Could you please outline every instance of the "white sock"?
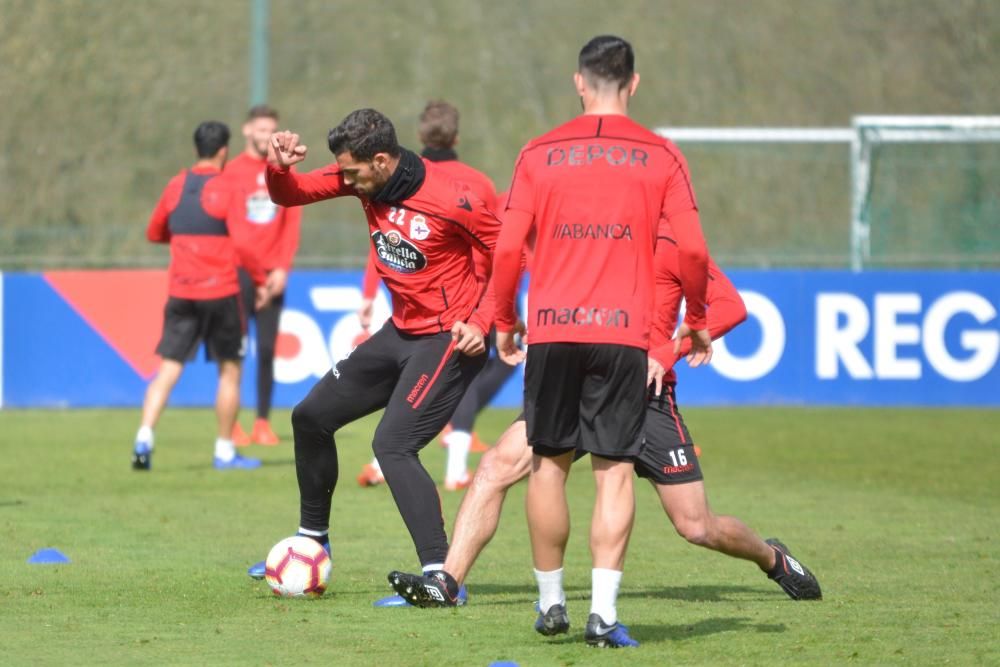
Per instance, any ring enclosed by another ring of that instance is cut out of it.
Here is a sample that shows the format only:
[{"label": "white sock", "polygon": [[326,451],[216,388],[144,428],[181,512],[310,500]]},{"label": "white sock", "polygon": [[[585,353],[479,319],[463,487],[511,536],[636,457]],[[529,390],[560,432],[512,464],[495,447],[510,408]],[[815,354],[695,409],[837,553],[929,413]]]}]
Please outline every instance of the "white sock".
[{"label": "white sock", "polygon": [[[308,529],[304,528],[300,526],[297,532],[301,535],[317,538],[324,538],[328,536],[328,530],[321,530],[323,531]],[[322,541],[327,541],[325,540],[319,540]]]},{"label": "white sock", "polygon": [[217,438],[215,442],[215,457],[223,461],[231,461],[236,455],[236,451],[232,439]]},{"label": "white sock", "polygon": [[616,601],[622,575],[621,571],[599,568],[593,568],[592,573],[592,601],[591,612],[599,615],[605,624],[612,625],[617,622]]},{"label": "white sock", "polygon": [[453,482],[466,481],[468,472],[468,458],[472,437],[469,432],[461,431],[452,431],[445,438],[448,450],[446,470],[446,480]]},{"label": "white sock", "polygon": [[135,438],[136,442],[144,442],[148,443],[150,449],[152,450],[154,443],[154,436],[152,428],[148,426],[141,426],[138,430]]},{"label": "white sock", "polygon": [[534,572],[539,588],[539,606],[540,610],[543,614],[547,612],[551,606],[558,604],[565,605],[565,595],[562,584],[563,572],[563,568],[552,571],[540,571],[535,568]]},{"label": "white sock", "polygon": [[383,475],[380,465],[377,459],[373,457],[371,464],[374,469],[376,470],[379,475]]},{"label": "white sock", "polygon": [[425,574],[429,572],[443,570],[444,563],[433,563],[422,566],[422,570]]}]

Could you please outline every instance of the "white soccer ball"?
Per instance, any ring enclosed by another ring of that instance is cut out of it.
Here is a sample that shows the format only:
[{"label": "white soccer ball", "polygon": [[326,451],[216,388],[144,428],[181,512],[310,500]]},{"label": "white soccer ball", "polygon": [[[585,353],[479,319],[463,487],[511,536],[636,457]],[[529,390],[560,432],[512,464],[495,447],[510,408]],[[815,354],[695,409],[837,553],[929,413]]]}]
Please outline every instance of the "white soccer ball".
[{"label": "white soccer ball", "polygon": [[282,540],[271,549],[266,559],[265,578],[275,595],[283,597],[320,597],[325,591],[332,569],[332,563],[328,553],[316,540],[301,536],[294,536]]}]

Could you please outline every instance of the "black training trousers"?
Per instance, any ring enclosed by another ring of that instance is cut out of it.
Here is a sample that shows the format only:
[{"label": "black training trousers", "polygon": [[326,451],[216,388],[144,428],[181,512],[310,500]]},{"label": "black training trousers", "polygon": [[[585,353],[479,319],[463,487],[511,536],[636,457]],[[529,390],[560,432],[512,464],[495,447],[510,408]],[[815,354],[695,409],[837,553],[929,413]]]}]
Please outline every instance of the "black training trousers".
[{"label": "black training trousers", "polygon": [[256,332],[257,379],[257,418],[268,419],[271,406],[274,381],[274,362],[276,342],[279,329],[280,317],[284,303],[284,293],[274,296],[265,308],[255,311],[254,306],[256,291],[252,278],[242,267],[238,272],[241,294],[245,311],[255,320]]},{"label": "black training trousers", "polygon": [[[457,431],[472,432],[477,415],[485,408],[510,377],[516,370],[516,366],[511,366],[500,360],[498,356],[491,356],[483,369],[476,377],[462,399],[451,418],[452,428]],[[487,355],[495,346],[495,330],[491,329],[487,346]]]},{"label": "black training trousers", "polygon": [[410,533],[422,565],[444,562],[448,545],[436,485],[419,460],[418,452],[442,430],[471,382],[487,360],[485,354],[471,358],[454,351],[450,333],[411,335],[399,331],[391,320],[326,374],[294,409],[292,416],[302,527],[311,530],[328,530],[332,496],[338,477],[338,460],[334,434],[340,427],[379,409],[386,408],[373,437],[372,447],[402,517]]}]

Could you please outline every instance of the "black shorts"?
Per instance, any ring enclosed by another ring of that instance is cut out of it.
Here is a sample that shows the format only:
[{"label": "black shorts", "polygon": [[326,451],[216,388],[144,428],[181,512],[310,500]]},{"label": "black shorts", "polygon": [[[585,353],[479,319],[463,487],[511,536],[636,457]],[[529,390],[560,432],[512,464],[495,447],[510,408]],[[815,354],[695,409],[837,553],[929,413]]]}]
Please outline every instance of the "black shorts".
[{"label": "black shorts", "polygon": [[641,451],[635,462],[635,469],[638,476],[652,480],[655,484],[679,484],[700,481],[703,477],[690,434],[677,407],[675,388],[674,384],[664,385],[661,396],[649,398],[645,424],[645,436]]},{"label": "black shorts", "polygon": [[155,352],[162,357],[183,363],[194,359],[201,341],[205,340],[206,358],[217,361],[240,360],[244,357],[246,340],[246,323],[238,295],[234,294],[223,298],[206,300],[196,300],[170,297],[165,307],[163,333]]},{"label": "black shorts", "polygon": [[557,456],[576,449],[612,459],[630,458],[638,455],[641,447],[646,401],[647,352],[639,348],[613,344],[567,343],[529,344],[525,369],[524,402],[528,441],[535,453],[544,456]]}]

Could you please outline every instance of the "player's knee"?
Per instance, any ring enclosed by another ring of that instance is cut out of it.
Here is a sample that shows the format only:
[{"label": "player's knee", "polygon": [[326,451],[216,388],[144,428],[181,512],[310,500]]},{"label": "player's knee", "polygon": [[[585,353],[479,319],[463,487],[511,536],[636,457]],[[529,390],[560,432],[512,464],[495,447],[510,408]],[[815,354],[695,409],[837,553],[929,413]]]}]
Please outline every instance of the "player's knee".
[{"label": "player's knee", "polygon": [[530,449],[524,448],[524,452],[528,456],[518,456],[513,452],[503,451],[495,447],[486,452],[481,458],[475,473],[477,483],[490,485],[505,490],[528,475],[530,471],[531,459]]},{"label": "player's knee", "polygon": [[307,398],[297,404],[292,411],[291,421],[294,430],[311,432],[315,431],[324,430],[324,411],[321,406],[316,403],[311,401]]},{"label": "player's knee", "polygon": [[372,443],[372,449],[374,454],[383,465],[394,460],[399,460],[409,457],[415,457],[419,448],[415,443],[411,444],[404,441],[382,438],[377,433]]},{"label": "player's knee", "polygon": [[674,525],[678,534],[690,543],[695,545],[708,547],[710,544],[710,528],[708,522],[702,518],[693,518],[685,517],[674,521]]}]

